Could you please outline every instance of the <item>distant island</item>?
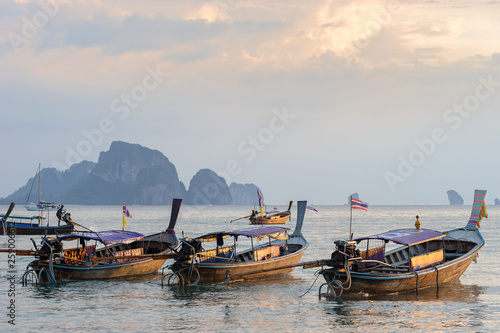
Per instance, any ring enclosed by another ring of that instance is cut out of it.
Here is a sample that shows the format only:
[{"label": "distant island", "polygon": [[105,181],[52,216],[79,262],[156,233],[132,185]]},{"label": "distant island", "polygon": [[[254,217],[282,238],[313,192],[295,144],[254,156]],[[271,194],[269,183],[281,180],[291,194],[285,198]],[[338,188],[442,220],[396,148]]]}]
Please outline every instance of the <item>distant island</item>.
[{"label": "distant island", "polygon": [[448,192],[447,190],[448,198],[451,206],[452,205],[462,205],[464,204],[464,200],[463,199],[457,192],[453,190],[449,190]]},{"label": "distant island", "polygon": [[[108,152],[101,152],[97,163],[85,161],[75,164],[65,171],[59,171],[54,168],[45,168],[41,170],[43,200],[65,204],[94,205],[117,205],[121,203],[147,205],[170,205],[173,198],[183,198],[183,204],[192,205],[251,205],[258,204],[257,191],[263,192],[254,184],[242,184],[232,183],[229,187],[224,179],[211,170],[202,168],[192,179],[188,190],[179,179],[175,166],[161,152],[144,147],[138,144],[132,144],[120,141],[113,141]],[[30,178],[25,185],[7,197],[0,199],[0,204],[8,204],[13,201],[19,204],[24,204],[28,197],[34,178]],[[37,194],[33,187],[30,201],[37,201]]]}]

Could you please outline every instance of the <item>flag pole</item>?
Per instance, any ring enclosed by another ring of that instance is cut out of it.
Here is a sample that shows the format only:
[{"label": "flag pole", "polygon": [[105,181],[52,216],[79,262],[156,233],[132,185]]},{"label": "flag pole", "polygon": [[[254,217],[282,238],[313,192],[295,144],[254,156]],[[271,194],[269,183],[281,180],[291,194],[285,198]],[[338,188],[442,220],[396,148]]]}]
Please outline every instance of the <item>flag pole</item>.
[{"label": "flag pole", "polygon": [[352,194],[349,198],[350,204],[350,223],[349,236],[349,240],[352,240],[352,231],[351,233],[352,229]]}]

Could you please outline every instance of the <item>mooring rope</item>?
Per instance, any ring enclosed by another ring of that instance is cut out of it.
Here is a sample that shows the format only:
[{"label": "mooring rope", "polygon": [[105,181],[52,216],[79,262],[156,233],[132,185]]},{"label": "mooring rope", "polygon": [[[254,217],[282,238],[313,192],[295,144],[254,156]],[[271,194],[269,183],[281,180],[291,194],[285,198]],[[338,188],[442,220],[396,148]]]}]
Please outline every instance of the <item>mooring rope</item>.
[{"label": "mooring rope", "polygon": [[299,298],[305,296],[312,288],[316,282],[320,275],[322,270],[319,270],[315,272],[316,278],[309,289],[303,294],[299,296]]}]

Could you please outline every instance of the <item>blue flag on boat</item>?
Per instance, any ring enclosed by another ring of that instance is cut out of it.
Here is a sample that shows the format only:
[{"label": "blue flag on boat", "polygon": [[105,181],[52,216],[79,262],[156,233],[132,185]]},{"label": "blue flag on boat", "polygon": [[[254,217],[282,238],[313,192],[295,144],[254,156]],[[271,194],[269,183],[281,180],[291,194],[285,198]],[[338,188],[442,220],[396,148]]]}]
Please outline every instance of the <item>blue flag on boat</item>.
[{"label": "blue flag on boat", "polygon": [[367,211],[368,205],[368,204],[360,200],[356,199],[355,199],[351,197],[351,208],[354,209],[358,209]]},{"label": "blue flag on boat", "polygon": [[312,206],[307,206],[306,208],[310,210],[312,210],[316,212],[318,212],[318,210]]}]

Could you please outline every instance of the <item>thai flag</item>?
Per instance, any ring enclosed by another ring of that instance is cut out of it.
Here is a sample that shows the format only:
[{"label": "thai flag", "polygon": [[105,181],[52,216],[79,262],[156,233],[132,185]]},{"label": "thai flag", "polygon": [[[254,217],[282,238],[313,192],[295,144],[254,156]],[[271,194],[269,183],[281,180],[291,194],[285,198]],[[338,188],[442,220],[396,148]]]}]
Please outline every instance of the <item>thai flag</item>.
[{"label": "thai flag", "polygon": [[258,189],[257,191],[259,200],[259,204],[261,208],[263,205],[263,200],[261,195]]},{"label": "thai flag", "polygon": [[367,211],[368,205],[368,204],[364,202],[357,199],[355,199],[351,197],[351,205],[352,209],[358,209]]},{"label": "thai flag", "polygon": [[122,203],[123,207],[123,215],[129,218],[132,218],[132,216],[124,203]]}]

